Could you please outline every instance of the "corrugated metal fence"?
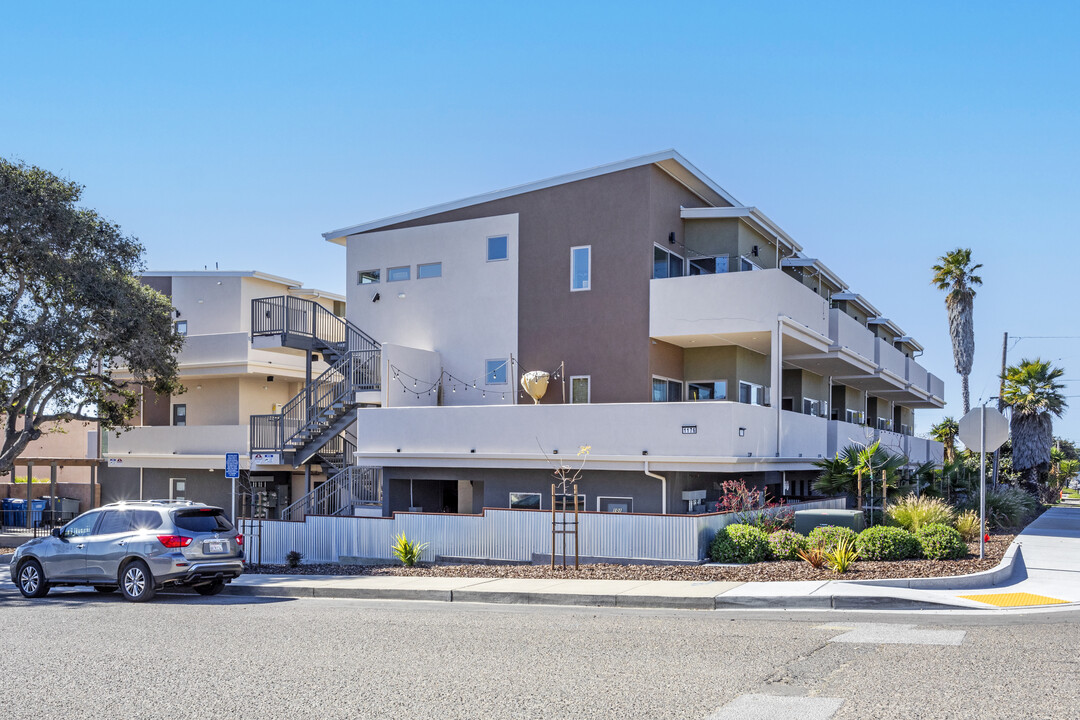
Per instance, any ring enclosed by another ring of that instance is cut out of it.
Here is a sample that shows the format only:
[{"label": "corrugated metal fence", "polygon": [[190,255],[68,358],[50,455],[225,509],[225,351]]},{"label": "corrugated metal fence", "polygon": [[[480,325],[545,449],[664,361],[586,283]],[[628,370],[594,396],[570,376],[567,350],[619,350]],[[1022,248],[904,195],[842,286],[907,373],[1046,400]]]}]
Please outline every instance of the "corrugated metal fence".
[{"label": "corrugated metal fence", "polygon": [[[420,559],[430,563],[441,557],[496,561],[531,562],[533,554],[551,554],[551,511],[485,509],[481,516],[423,513],[397,513],[390,518],[366,517],[308,516],[301,522],[241,519],[249,563],[283,564],[289,550],[303,552],[305,562],[337,562],[343,557],[393,560],[390,548],[394,538],[403,532],[410,541],[429,543]],[[707,548],[717,530],[738,520],[737,514],[724,513],[697,515],[654,515],[590,512],[579,515],[579,551],[581,556],[631,560],[698,562],[705,559]],[[842,498],[787,504],[783,509],[842,509],[846,500]],[[572,538],[567,537],[567,547],[572,554]],[[561,555],[561,539],[556,539],[556,549]]]}]

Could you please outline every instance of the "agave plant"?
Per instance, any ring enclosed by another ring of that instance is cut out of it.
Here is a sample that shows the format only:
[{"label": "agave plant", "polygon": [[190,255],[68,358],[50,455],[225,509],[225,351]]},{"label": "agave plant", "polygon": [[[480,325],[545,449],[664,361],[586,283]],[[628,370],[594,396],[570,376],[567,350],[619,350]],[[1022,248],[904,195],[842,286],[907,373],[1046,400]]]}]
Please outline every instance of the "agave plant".
[{"label": "agave plant", "polygon": [[424,549],[428,547],[429,543],[418,544],[414,542],[409,541],[404,533],[395,537],[394,542],[391,549],[394,556],[406,567],[413,567],[419,559]]},{"label": "agave plant", "polygon": [[836,548],[831,551],[826,553],[826,562],[831,569],[837,573],[843,573],[858,559],[860,554],[856,547],[856,543],[848,537],[840,540]]}]

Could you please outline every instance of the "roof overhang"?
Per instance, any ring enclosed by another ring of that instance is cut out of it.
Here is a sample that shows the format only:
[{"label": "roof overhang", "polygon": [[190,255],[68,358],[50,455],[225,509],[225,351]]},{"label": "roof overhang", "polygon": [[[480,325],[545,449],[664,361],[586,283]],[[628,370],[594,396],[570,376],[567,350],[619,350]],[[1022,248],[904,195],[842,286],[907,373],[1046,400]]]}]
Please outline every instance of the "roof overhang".
[{"label": "roof overhang", "polygon": [[862,296],[860,294],[851,292],[844,292],[840,293],[833,293],[832,300],[841,300],[856,304],[869,317],[877,317],[882,314]]},{"label": "roof overhang", "polygon": [[810,268],[818,273],[825,278],[837,288],[841,290],[846,289],[847,285],[844,281],[823,263],[819,260],[814,258],[800,257],[790,257],[781,259],[781,267],[797,267]]},{"label": "roof overhang", "polygon": [[401,223],[463,208],[642,166],[654,164],[707,203],[711,205],[731,204],[742,205],[735,198],[709,178],[673,149],[663,151],[595,167],[457,200],[322,233],[325,240],[343,245],[348,236],[380,229]]},{"label": "roof overhang", "polygon": [[884,327],[893,334],[894,338],[902,337],[904,333],[902,329],[889,319],[884,317],[874,317],[867,320],[867,325],[880,325]]},{"label": "roof overhang", "polygon": [[737,218],[742,220],[755,230],[767,237],[771,237],[779,244],[787,247],[794,252],[800,252],[803,248],[781,228],[773,221],[755,207],[743,206],[728,207],[682,208],[681,213],[682,220]]}]

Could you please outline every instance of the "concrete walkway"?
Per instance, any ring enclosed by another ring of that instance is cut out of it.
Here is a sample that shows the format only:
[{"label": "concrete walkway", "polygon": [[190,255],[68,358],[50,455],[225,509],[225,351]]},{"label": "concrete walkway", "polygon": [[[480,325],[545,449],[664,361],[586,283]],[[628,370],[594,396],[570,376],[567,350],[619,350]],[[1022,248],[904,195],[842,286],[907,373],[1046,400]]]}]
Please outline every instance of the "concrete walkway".
[{"label": "concrete walkway", "polygon": [[334,576],[246,575],[233,582],[226,591],[234,595],[424,600],[466,602],[706,609],[979,609],[1044,606],[1053,608],[1080,602],[1080,507],[1057,507],[1049,509],[1019,535],[998,567],[987,572],[958,577],[876,581],[726,582],[444,578],[388,576]]}]

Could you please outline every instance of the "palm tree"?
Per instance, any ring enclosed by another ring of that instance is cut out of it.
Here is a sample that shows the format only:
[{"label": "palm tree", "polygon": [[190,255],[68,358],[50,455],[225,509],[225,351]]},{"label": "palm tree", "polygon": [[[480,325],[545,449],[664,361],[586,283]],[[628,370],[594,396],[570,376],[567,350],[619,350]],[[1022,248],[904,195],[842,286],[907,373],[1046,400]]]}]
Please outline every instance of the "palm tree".
[{"label": "palm tree", "polygon": [[973,310],[974,287],[982,284],[982,278],[973,273],[983,266],[979,264],[971,265],[971,249],[958,248],[939,258],[939,264],[933,266],[934,275],[932,282],[939,290],[948,291],[946,303],[956,371],[961,375],[963,410],[965,415],[970,411],[968,379],[972,368],[974,351]]},{"label": "palm tree", "polygon": [[[900,469],[906,465],[908,460],[904,455],[892,453],[880,446],[878,441],[870,445],[852,444],[837,453],[836,458],[824,458],[813,463],[821,471],[814,485],[815,492],[825,495],[835,495],[843,493],[849,493],[856,496],[858,510],[863,508],[864,490],[884,470],[889,481],[894,481]],[[891,482],[891,487],[896,487],[895,482]]]},{"label": "palm tree", "polygon": [[1015,471],[1026,473],[1029,482],[1037,482],[1039,472],[1046,472],[1050,469],[1053,438],[1052,418],[1061,416],[1067,406],[1062,392],[1064,385],[1057,381],[1063,374],[1063,369],[1053,367],[1050,362],[1038,359],[1022,359],[1019,364],[1008,367],[1002,377],[1004,403],[1012,409],[1010,428],[1012,443],[1012,466]]},{"label": "palm tree", "polygon": [[949,463],[955,459],[956,453],[956,447],[955,442],[958,435],[958,423],[953,417],[949,416],[931,427],[930,432],[931,438],[936,441],[943,443],[944,449],[944,462]]}]

